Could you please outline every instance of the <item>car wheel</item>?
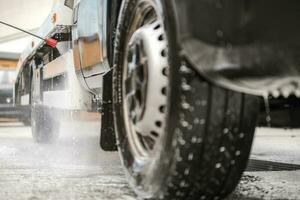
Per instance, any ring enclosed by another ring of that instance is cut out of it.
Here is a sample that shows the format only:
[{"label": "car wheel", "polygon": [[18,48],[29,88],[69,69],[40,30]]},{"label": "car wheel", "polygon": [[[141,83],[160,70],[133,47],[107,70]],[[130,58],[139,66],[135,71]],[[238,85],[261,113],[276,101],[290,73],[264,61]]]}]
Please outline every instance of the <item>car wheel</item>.
[{"label": "car wheel", "polygon": [[207,81],[186,62],[177,62],[179,57],[171,37],[175,30],[170,30],[164,23],[167,19],[163,7],[164,1],[152,0],[125,0],[122,5],[117,31],[114,60],[113,94],[115,127],[117,134],[119,152],[130,184],[140,198],[149,199],[218,199],[227,196],[236,186],[246,166],[250,151],[258,114],[258,99],[255,97],[227,90],[214,85]]},{"label": "car wheel", "polygon": [[55,114],[51,109],[44,106],[42,104],[40,100],[40,95],[36,95],[36,94],[40,94],[40,91],[34,91],[38,88],[35,88],[34,83],[36,81],[32,81],[31,90],[31,126],[32,134],[33,138],[36,143],[54,143],[58,140],[59,134],[59,121],[56,120]]},{"label": "car wheel", "polygon": [[31,125],[33,138],[35,142],[40,143],[54,143],[58,140],[59,134],[59,123],[58,123],[47,109],[42,106],[37,105],[32,107],[31,116]]}]

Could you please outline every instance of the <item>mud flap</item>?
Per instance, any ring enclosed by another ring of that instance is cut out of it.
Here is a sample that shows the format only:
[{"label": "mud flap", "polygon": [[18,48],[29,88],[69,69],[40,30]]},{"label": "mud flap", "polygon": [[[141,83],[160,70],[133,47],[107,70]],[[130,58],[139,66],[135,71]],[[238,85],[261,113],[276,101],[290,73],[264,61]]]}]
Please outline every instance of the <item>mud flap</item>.
[{"label": "mud flap", "polygon": [[[255,95],[264,95],[270,93],[279,93],[286,85],[289,87],[296,85],[298,90],[300,83],[299,79],[300,75],[300,70],[299,66],[300,58],[300,50],[299,52],[300,41],[299,37],[300,31],[299,11],[300,1],[294,0],[289,1],[275,0],[256,1],[252,0],[246,1],[239,1],[231,0],[225,1],[213,0],[209,1],[203,0],[176,0],[174,1],[178,24],[178,42],[182,50],[181,54],[186,58],[193,68],[199,72],[207,80],[221,87],[239,92]],[[289,90],[284,93],[289,95],[295,93],[297,90]]]},{"label": "mud flap", "polygon": [[103,87],[103,103],[102,108],[101,127],[101,131],[100,144],[101,148],[105,151],[116,151],[117,149],[114,125],[113,107],[112,103],[112,71],[111,71],[104,76]]}]

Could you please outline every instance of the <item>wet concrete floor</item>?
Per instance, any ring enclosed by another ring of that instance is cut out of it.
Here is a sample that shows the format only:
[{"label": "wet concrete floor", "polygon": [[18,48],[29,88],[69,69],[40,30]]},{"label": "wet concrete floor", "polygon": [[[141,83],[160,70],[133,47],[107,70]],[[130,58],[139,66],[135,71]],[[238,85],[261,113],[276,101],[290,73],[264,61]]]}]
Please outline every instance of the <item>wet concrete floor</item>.
[{"label": "wet concrete floor", "polygon": [[[62,134],[59,144],[53,145],[42,145],[36,144],[32,141],[30,127],[25,127],[18,123],[8,124],[0,124],[0,200],[64,200],[68,199],[73,200],[88,200],[92,199],[105,200],[131,200],[136,199],[135,196],[128,185],[117,153],[111,153],[103,152],[98,145],[99,141],[99,134],[100,124],[93,122],[84,122],[61,129]],[[269,167],[261,170],[261,163],[257,164],[252,168],[249,168],[237,189],[229,199],[245,200],[272,199],[280,200],[285,199],[300,199],[300,170],[284,171],[286,170],[268,171]],[[271,161],[271,165],[280,163],[287,164],[300,165],[300,130],[293,131],[289,131],[274,129],[258,129],[251,158],[254,160],[265,161]]]}]

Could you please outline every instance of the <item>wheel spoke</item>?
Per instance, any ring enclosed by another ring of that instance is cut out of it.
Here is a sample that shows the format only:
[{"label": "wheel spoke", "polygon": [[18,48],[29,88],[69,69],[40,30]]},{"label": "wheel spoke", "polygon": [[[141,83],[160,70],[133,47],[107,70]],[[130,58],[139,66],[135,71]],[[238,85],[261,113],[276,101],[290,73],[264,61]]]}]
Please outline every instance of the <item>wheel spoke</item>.
[{"label": "wheel spoke", "polygon": [[145,136],[143,137],[144,141],[145,145],[146,145],[148,150],[153,150],[155,144],[155,140],[152,138],[148,136]]},{"label": "wheel spoke", "polygon": [[129,76],[125,81],[125,95],[127,96],[133,93],[135,89],[134,86],[134,84],[132,84],[132,80]]},{"label": "wheel spoke", "polygon": [[152,130],[156,130],[160,133],[163,127],[155,125],[157,121],[161,122],[164,114],[158,110],[162,105],[166,105],[167,98],[166,95],[162,94],[162,89],[167,88],[168,84],[166,77],[163,73],[163,69],[166,68],[168,61],[166,57],[161,55],[161,49],[167,49],[167,42],[159,38],[163,34],[164,28],[163,30],[162,22],[158,21],[155,11],[150,6],[148,12],[150,19],[136,19],[131,23],[136,24],[136,29],[129,31],[131,38],[128,38],[126,53],[127,57],[127,62],[124,62],[123,75],[124,91],[125,95],[124,106],[127,110],[128,124],[126,128],[129,135],[130,144],[133,150],[136,154],[141,156],[141,159],[149,159],[155,150],[156,146],[161,138],[161,135]]}]

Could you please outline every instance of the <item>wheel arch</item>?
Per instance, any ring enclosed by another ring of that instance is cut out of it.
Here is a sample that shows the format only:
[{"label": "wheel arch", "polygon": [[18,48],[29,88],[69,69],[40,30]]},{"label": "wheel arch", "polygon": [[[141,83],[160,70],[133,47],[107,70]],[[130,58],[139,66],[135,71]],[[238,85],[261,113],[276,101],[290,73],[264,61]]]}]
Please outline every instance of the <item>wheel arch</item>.
[{"label": "wheel arch", "polygon": [[[299,14],[295,8],[299,7],[300,2],[295,0],[284,2],[279,0],[273,1],[237,1],[232,0],[223,2],[217,0],[209,1],[205,1],[193,0],[189,1],[179,0],[167,0],[165,5],[174,7],[177,30],[177,44],[180,44],[181,53],[193,66],[200,74],[210,81],[222,87],[232,90],[245,93],[257,95],[262,95],[270,93],[274,91],[281,91],[281,85],[294,84],[296,78],[300,76],[299,60],[300,29]],[[279,81],[283,78],[286,78],[283,84]],[[299,85],[298,80],[296,84]]]}]

